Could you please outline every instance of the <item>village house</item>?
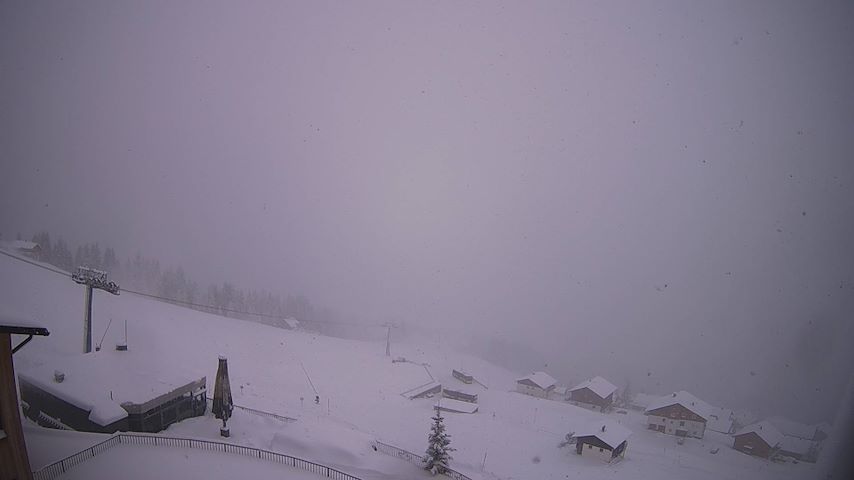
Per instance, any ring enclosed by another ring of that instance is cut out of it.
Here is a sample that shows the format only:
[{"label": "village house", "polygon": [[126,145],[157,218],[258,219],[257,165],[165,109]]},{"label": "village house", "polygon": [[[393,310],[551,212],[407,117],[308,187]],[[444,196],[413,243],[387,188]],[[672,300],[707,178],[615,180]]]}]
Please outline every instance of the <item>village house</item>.
[{"label": "village house", "polygon": [[815,441],[792,436],[788,436],[781,432],[774,422],[765,420],[748,426],[733,435],[734,440],[733,448],[748,454],[765,458],[771,458],[778,455],[792,458],[799,461],[816,462],[819,449],[819,443]]},{"label": "village house", "polygon": [[13,251],[21,255],[29,257],[38,260],[40,259],[42,250],[40,245],[35,242],[23,240],[15,240],[8,243],[8,248]]},{"label": "village house", "polygon": [[583,406],[597,410],[607,410],[611,407],[617,387],[612,384],[600,376],[596,376],[577,385],[569,390],[569,401],[578,406]]},{"label": "village house", "polygon": [[517,392],[541,398],[548,398],[550,394],[554,389],[556,385],[556,380],[544,372],[538,371],[516,380],[516,390]]},{"label": "village house", "polygon": [[733,448],[747,454],[763,458],[770,458],[776,453],[780,446],[784,435],[768,421],[763,421],[748,426],[742,429],[733,435]]},{"label": "village house", "polygon": [[584,456],[590,456],[598,458],[607,463],[613,462],[624,458],[628,439],[631,434],[630,430],[611,420],[603,419],[592,423],[575,432],[576,444],[576,454]]},{"label": "village house", "polygon": [[568,387],[564,386],[556,385],[554,389],[551,392],[549,398],[554,400],[565,401],[568,399]]},{"label": "village house", "polygon": [[[46,336],[50,333],[44,328],[28,325],[24,322],[13,319],[1,318],[0,323],[0,479],[10,479],[29,480],[33,479],[21,422],[12,355],[19,350],[36,335]],[[12,347],[12,335],[24,335],[28,337]]]},{"label": "village house", "polygon": [[654,401],[648,406],[646,412],[648,429],[653,430],[667,434],[685,437],[703,438],[712,407],[688,392],[680,391]]}]

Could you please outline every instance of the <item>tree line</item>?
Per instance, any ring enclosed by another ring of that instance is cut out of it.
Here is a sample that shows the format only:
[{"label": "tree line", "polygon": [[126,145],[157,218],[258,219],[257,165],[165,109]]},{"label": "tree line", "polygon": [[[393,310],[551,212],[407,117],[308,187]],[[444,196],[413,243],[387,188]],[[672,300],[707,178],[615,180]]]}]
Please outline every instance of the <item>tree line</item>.
[{"label": "tree line", "polygon": [[[281,319],[291,317],[305,324],[314,325],[315,329],[324,330],[323,325],[337,322],[337,315],[330,309],[313,305],[305,295],[284,295],[264,290],[242,289],[230,282],[213,283],[203,288],[179,266],[163,268],[156,258],[146,257],[140,252],[121,261],[115,250],[109,246],[102,246],[99,242],[81,244],[74,248],[59,236],[52,239],[48,231],[44,231],[33,235],[32,240],[41,247],[40,260],[69,272],[81,265],[109,272],[110,280],[117,282],[121,288],[134,290],[149,294],[205,312],[281,326]],[[279,318],[266,318],[251,314],[269,315]],[[248,312],[248,315],[235,312]]]}]

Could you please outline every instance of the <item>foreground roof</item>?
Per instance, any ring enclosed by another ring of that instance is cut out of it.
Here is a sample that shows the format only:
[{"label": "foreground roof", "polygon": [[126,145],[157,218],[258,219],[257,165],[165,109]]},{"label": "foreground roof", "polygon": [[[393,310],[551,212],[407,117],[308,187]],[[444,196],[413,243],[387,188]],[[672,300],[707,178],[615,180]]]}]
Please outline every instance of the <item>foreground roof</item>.
[{"label": "foreground roof", "polygon": [[[34,368],[22,369],[18,375],[21,379],[79,408],[90,412],[89,419],[100,425],[108,425],[127,416],[127,412],[121,404],[140,405],[185,386],[196,378],[191,375],[182,374],[181,369],[160,358],[135,351],[118,352],[111,350],[103,350],[99,352],[72,355],[54,359]],[[61,382],[55,381],[55,371],[65,375]]]},{"label": "foreground roof", "polygon": [[596,376],[573,387],[570,391],[576,391],[584,388],[588,388],[601,398],[605,398],[613,393],[617,390],[617,387],[612,384],[605,379],[599,376]]}]

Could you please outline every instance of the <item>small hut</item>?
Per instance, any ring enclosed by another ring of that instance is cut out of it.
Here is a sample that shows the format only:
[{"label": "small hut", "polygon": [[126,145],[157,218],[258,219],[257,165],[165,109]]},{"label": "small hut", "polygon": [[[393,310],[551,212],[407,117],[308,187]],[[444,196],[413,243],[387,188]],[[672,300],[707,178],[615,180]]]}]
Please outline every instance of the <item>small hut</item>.
[{"label": "small hut", "polygon": [[576,454],[584,456],[592,456],[600,459],[607,463],[611,463],[624,458],[628,439],[631,434],[630,430],[623,426],[610,420],[599,420],[588,425],[575,433],[576,441]]}]

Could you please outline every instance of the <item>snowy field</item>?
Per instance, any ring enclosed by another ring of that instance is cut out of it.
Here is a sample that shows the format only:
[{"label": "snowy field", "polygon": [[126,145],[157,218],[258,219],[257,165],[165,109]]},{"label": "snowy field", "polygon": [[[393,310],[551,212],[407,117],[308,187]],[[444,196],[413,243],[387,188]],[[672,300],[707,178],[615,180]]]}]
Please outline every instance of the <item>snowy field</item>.
[{"label": "snowy field", "polygon": [[[237,411],[230,423],[231,442],[284,453],[326,464],[362,478],[419,478],[427,475],[406,462],[372,452],[370,442],[375,439],[418,453],[424,453],[434,399],[408,400],[399,394],[430,381],[430,374],[443,385],[479,394],[479,412],[472,414],[445,413],[446,425],[456,449],[452,466],[473,478],[535,479],[795,479],[815,477],[815,465],[774,464],[732,450],[730,437],[708,431],[704,440],[690,439],[678,446],[675,438],[646,430],[644,417],[637,413],[606,415],[633,431],[624,460],[612,465],[577,456],[572,448],[557,449],[565,434],[602,415],[562,402],[533,398],[513,392],[516,378],[527,372],[512,372],[439,344],[392,343],[392,356],[427,364],[429,371],[414,363],[393,363],[385,354],[385,343],[337,339],[206,314],[125,293],[116,297],[96,291],[93,312],[93,337],[99,341],[111,317],[114,321],[101,352],[93,353],[109,363],[111,356],[126,355],[112,349],[125,335],[115,324],[128,321],[129,349],[139,363],[125,362],[115,376],[128,376],[145,367],[142,373],[180,371],[197,376],[207,375],[209,392],[213,390],[218,354],[227,356],[235,403],[299,419],[287,424]],[[82,350],[83,288],[64,277],[0,255],[0,284],[4,285],[1,312],[34,321],[50,328],[51,336],[35,339],[15,356],[16,368],[23,372],[44,368],[58,368]],[[252,465],[253,478],[282,477],[282,466],[237,456],[190,451],[120,446],[78,468],[66,478],[97,478],[96,472],[121,468],[123,478],[158,478],[182,476],[203,470],[205,478],[234,478]],[[34,469],[97,442],[98,435],[26,429]],[[205,416],[170,426],[165,435],[219,440],[219,421]],[[451,368],[464,369],[490,388],[463,384],[451,377]],[[315,478],[305,473],[287,470],[287,478]],[[306,372],[322,400],[317,405]],[[110,385],[91,385],[93,389],[108,392]]]}]

